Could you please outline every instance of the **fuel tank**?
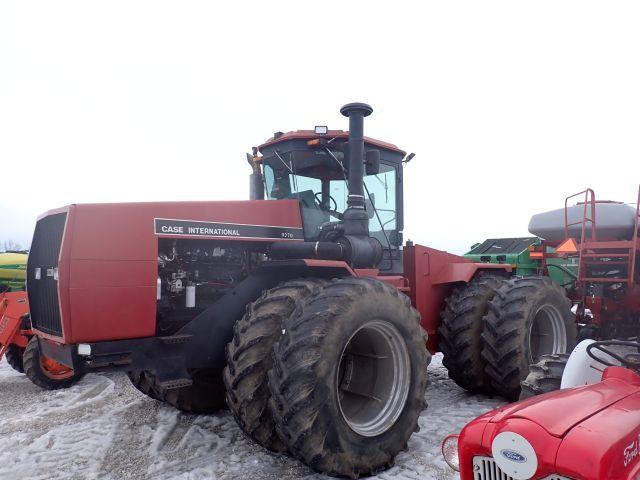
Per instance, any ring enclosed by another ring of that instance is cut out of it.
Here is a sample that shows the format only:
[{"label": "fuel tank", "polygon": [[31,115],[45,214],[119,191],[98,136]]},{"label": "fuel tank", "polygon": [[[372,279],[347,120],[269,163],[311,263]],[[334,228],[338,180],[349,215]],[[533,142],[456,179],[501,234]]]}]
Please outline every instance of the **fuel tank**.
[{"label": "fuel tank", "polygon": [[[613,202],[596,202],[596,233],[598,240],[628,240],[632,238],[635,221],[636,207],[628,204]],[[563,241],[565,236],[565,209],[563,208],[533,215],[530,220],[528,229],[530,233],[549,241]],[[582,221],[584,213],[584,204],[578,204],[567,208],[567,224],[581,222],[569,227],[569,236],[573,238],[580,238],[582,229]],[[591,223],[587,221],[586,230],[589,236],[591,232]],[[587,216],[590,217],[590,206],[587,204]]]}]

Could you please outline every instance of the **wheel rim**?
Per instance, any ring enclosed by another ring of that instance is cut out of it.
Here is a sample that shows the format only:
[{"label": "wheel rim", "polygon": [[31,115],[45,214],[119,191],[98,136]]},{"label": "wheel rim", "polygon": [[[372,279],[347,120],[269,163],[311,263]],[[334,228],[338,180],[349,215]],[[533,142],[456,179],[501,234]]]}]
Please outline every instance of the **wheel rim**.
[{"label": "wheel rim", "polygon": [[51,379],[56,380],[64,380],[69,378],[74,375],[74,370],[45,356],[40,356],[40,363],[41,369],[44,375]]},{"label": "wheel rim", "polygon": [[530,326],[529,333],[529,356],[530,363],[537,363],[542,355],[552,354],[565,353],[567,349],[567,335],[563,316],[557,308],[551,305],[545,305],[538,310]]},{"label": "wheel rim", "polygon": [[384,320],[372,320],[365,324],[351,336],[342,353],[336,377],[339,407],[344,420],[355,433],[367,437],[377,436],[390,429],[403,411],[408,395],[411,372],[409,354],[405,341],[396,327]]}]

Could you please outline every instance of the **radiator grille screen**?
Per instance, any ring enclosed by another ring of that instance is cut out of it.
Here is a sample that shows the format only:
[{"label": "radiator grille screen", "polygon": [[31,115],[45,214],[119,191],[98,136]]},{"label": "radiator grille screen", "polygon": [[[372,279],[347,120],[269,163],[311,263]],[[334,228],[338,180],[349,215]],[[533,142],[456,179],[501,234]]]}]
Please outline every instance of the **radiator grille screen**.
[{"label": "radiator grille screen", "polygon": [[62,335],[60,312],[58,297],[58,261],[67,214],[61,213],[47,216],[37,222],[31,247],[28,258],[27,273],[27,286],[31,318],[33,326],[42,332],[58,336]]}]

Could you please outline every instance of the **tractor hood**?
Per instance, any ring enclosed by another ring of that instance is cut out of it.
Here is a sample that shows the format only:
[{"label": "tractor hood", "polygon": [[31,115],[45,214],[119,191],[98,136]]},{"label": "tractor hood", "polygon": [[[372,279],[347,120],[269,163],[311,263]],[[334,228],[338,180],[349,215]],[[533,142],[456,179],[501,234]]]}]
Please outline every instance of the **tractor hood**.
[{"label": "tractor hood", "polygon": [[[621,367],[610,367],[605,370],[602,381],[596,384],[556,391],[512,404],[485,414],[472,421],[462,430],[459,440],[459,454],[461,469],[461,478],[474,478],[473,457],[491,457],[503,471],[514,466],[511,462],[520,462],[502,452],[519,454],[530,459],[535,458],[537,468],[531,478],[558,478],[611,479],[629,480],[640,478],[640,377],[631,370]],[[516,450],[500,450],[506,439],[519,446]],[[526,453],[527,448],[536,453]]]},{"label": "tractor hood", "polygon": [[493,423],[500,423],[517,418],[531,421],[541,426],[551,435],[558,437],[563,437],[575,426],[610,406],[636,392],[639,388],[616,378],[610,378],[605,381],[596,384],[538,396],[503,408],[489,421]]},{"label": "tractor hood", "polygon": [[[304,242],[299,201],[295,200],[263,201],[250,201],[176,202],[78,204],[47,212],[37,222],[28,260],[27,281],[32,323],[38,331],[65,343],[92,342],[154,336],[156,329],[156,320],[159,240],[216,240],[230,244],[266,245],[276,242]],[[116,317],[119,328],[112,328]]]}]

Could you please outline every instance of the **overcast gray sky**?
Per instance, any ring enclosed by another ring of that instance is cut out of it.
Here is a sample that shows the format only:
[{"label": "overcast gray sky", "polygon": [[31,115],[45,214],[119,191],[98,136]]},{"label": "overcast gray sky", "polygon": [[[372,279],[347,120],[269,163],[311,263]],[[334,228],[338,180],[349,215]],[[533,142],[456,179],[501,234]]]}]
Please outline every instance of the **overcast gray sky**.
[{"label": "overcast gray sky", "polygon": [[485,237],[526,235],[529,217],[534,213],[562,206],[565,196],[591,185],[600,198],[635,201],[640,175],[640,2],[550,1],[531,2],[275,1],[263,2],[87,2],[0,2],[0,238],[29,244],[36,217],[45,210],[69,203],[168,200],[246,199],[250,171],[243,154],[276,131],[309,128],[319,124],[346,129],[347,123],[337,110],[348,101],[368,101],[375,111],[365,124],[365,134],[392,142],[417,155],[405,169],[406,239],[458,253]]}]

